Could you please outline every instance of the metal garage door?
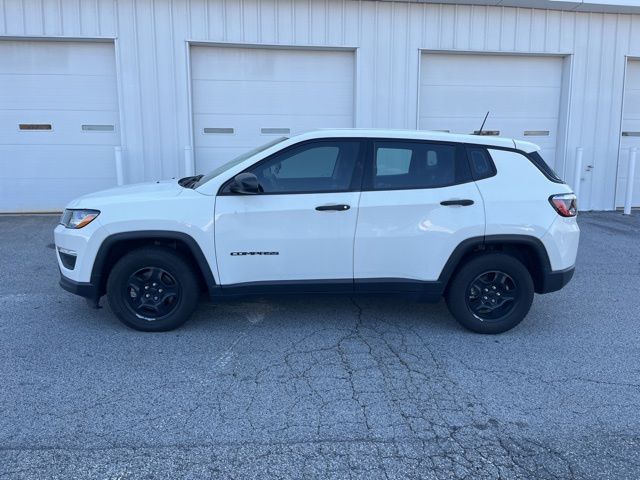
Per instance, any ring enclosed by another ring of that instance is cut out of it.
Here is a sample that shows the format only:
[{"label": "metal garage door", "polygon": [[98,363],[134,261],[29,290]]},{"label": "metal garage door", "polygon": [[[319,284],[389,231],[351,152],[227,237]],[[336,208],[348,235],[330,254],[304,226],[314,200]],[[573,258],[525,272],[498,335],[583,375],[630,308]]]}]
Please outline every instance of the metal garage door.
[{"label": "metal garage door", "polygon": [[318,128],[353,127],[354,62],[352,51],[340,51],[194,46],[191,51],[196,172],[203,173],[248,150],[280,136],[298,133]]},{"label": "metal garage door", "polygon": [[17,41],[0,41],[0,212],[29,211],[58,211],[73,197],[115,185],[115,172],[113,146],[119,144],[118,125],[118,108],[113,44],[102,43]]},{"label": "metal garage door", "polygon": [[633,206],[640,206],[640,60],[628,60],[625,85],[623,118],[622,125],[622,134],[620,148],[620,157],[618,167],[618,177],[616,193],[616,206],[619,207],[623,206],[625,199],[628,174],[628,163],[630,151],[632,147],[636,147],[638,151],[633,192]]},{"label": "metal garage door", "polygon": [[447,130],[457,133],[471,133],[479,129],[486,112],[491,111],[484,129],[502,136],[524,139],[542,146],[544,159],[553,167],[555,161],[562,74],[562,58],[556,57],[471,54],[467,55],[423,53],[422,57],[419,106],[419,128],[429,130]]}]

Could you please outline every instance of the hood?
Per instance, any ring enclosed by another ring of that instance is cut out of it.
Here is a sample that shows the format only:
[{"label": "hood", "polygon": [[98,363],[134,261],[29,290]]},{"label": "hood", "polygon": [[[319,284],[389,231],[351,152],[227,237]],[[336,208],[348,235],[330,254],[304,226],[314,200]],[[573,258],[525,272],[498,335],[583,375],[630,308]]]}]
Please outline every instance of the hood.
[{"label": "hood", "polygon": [[71,201],[66,208],[96,208],[107,205],[124,203],[143,202],[177,196],[184,190],[178,183],[177,179],[168,180],[127,185],[100,191],[79,197]]}]

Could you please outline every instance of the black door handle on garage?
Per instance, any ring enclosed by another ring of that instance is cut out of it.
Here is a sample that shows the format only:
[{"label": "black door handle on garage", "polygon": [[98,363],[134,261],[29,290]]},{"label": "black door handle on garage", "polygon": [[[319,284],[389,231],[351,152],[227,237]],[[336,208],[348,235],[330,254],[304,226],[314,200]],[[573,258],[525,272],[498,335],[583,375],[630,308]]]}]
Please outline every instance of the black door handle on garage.
[{"label": "black door handle on garage", "polygon": [[315,209],[318,211],[345,211],[351,208],[349,207],[351,206],[344,204],[339,204],[335,205],[329,205],[317,206]]},{"label": "black door handle on garage", "polygon": [[448,200],[440,202],[441,205],[446,206],[469,206],[474,204],[474,201],[469,199],[461,199],[459,200]]}]

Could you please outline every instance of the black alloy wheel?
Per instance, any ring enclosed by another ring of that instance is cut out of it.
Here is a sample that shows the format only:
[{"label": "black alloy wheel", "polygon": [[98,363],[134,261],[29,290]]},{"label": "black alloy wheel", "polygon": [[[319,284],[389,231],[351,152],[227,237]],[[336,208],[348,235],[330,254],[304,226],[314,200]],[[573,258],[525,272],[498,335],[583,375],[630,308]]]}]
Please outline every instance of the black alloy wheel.
[{"label": "black alloy wheel", "polygon": [[485,321],[494,321],[503,318],[511,312],[517,303],[519,293],[517,284],[513,278],[507,273],[500,271],[488,271],[477,276],[470,284],[467,293],[467,304],[469,308],[478,319]]},{"label": "black alloy wheel", "polygon": [[160,320],[173,312],[177,306],[180,298],[181,290],[180,285],[171,273],[162,268],[156,267],[145,267],[138,270],[131,275],[127,282],[125,295],[127,307],[139,318],[149,321]]},{"label": "black alloy wheel", "polygon": [[534,284],[531,274],[525,265],[516,257],[502,252],[487,252],[468,259],[460,266],[447,287],[446,300],[449,310],[462,326],[477,333],[494,334],[504,332],[516,326],[525,318],[531,307],[534,295]]},{"label": "black alloy wheel", "polygon": [[174,329],[183,324],[195,310],[201,290],[198,280],[196,267],[184,255],[172,248],[161,246],[148,246],[131,251],[118,260],[109,274],[106,291],[110,307],[122,322],[135,329],[143,331],[166,331]]}]

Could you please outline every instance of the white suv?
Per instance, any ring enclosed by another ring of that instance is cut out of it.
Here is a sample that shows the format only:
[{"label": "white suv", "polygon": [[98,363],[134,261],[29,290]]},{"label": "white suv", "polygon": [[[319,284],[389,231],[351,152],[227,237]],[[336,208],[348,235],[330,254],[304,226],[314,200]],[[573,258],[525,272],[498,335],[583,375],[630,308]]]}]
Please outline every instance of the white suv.
[{"label": "white suv", "polygon": [[95,306],[105,293],[113,312],[126,324],[138,330],[161,331],[177,328],[191,316],[201,292],[206,291],[214,299],[229,296],[280,293],[410,294],[433,302],[444,296],[452,314],[463,326],[480,333],[499,333],[514,327],[528,314],[535,293],[545,293],[561,289],[573,276],[579,236],[576,220],[576,199],[571,190],[544,162],[533,144],[511,139],[414,131],[360,130],[317,131],[277,140],[241,156],[204,176],[127,186],[83,196],[69,204],[54,232],[62,288],[88,298]]}]

